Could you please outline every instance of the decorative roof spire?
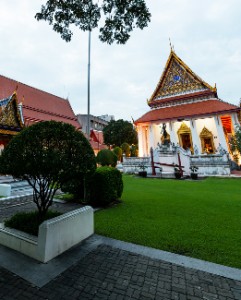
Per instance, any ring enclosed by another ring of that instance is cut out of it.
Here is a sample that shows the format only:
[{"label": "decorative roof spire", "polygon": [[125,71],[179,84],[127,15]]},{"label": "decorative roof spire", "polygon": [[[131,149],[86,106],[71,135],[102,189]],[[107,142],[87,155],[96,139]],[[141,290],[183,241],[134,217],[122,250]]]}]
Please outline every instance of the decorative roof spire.
[{"label": "decorative roof spire", "polygon": [[174,45],[172,45],[170,37],[169,38],[169,43],[171,51],[172,52],[174,52]]}]

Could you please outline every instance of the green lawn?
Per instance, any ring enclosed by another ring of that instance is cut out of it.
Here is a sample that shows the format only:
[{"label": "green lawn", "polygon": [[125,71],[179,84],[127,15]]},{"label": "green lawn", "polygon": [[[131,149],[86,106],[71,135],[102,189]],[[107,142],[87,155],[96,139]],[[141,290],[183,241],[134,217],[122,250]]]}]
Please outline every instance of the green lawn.
[{"label": "green lawn", "polygon": [[227,179],[211,178],[199,181],[147,179],[130,176],[123,176],[124,184],[124,191],[122,197],[123,202],[111,208],[99,211],[95,215],[95,233],[117,239],[164,250],[210,261],[221,264],[241,268],[241,179]]}]

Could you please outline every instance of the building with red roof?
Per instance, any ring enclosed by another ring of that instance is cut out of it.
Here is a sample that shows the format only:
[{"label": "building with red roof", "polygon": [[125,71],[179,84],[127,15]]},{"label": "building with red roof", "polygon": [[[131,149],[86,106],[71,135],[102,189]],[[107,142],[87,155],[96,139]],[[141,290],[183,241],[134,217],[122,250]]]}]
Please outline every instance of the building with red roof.
[{"label": "building with red roof", "polygon": [[80,126],[68,100],[51,94],[33,87],[27,85],[15,80],[10,79],[4,76],[0,75],[0,99],[6,98],[16,92],[19,103],[22,103],[22,109],[24,121],[25,125],[28,126],[36,122],[52,120],[65,122],[71,124],[77,128],[80,128]]},{"label": "building with red roof", "polygon": [[[174,162],[180,165],[180,158],[177,157],[177,152],[183,155],[183,162],[187,173],[190,166],[195,165],[199,166],[200,173],[207,174],[230,174],[230,169],[227,161],[233,158],[230,147],[230,141],[234,132],[236,125],[239,125],[239,116],[240,107],[221,100],[218,98],[216,85],[212,87],[198,76],[177,56],[172,48],[163,72],[155,89],[148,102],[150,110],[134,122],[138,129],[139,149],[139,156],[144,157],[150,156],[150,147],[154,150],[155,161],[159,163],[169,163]],[[215,161],[220,163],[211,164],[211,161]],[[223,160],[223,164],[219,162]]]},{"label": "building with red roof", "polygon": [[74,126],[78,129],[80,129],[80,125],[74,113],[68,100],[51,94],[27,85],[15,80],[10,79],[4,76],[0,75],[0,146],[0,150],[8,143],[12,136],[16,134],[25,126],[29,126],[37,122],[53,120],[65,122]]}]

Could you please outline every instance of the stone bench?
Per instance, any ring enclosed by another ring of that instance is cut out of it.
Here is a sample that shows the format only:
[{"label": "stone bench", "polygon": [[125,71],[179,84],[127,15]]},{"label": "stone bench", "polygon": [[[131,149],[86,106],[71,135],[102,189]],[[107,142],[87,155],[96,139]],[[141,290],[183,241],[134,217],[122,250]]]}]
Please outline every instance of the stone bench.
[{"label": "stone bench", "polygon": [[93,209],[89,206],[87,206],[82,208],[69,212],[55,218],[43,222],[39,227],[39,233],[38,237],[33,236],[16,230],[5,227],[3,223],[0,226],[0,244],[13,249],[44,263],[52,259],[88,237],[94,233],[94,218]]}]

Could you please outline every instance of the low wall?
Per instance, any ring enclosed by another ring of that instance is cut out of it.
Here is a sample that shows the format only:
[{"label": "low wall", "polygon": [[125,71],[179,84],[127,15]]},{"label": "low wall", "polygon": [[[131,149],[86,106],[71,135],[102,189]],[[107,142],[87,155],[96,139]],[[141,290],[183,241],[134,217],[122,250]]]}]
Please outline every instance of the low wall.
[{"label": "low wall", "polygon": [[11,185],[9,184],[0,184],[0,196],[9,197],[11,194]]},{"label": "low wall", "polygon": [[0,230],[0,244],[6,246],[42,262],[46,262],[59,255],[88,237],[94,233],[94,220],[93,209],[88,206],[69,212],[55,218],[46,221],[41,224],[39,228],[39,233],[38,237],[35,237],[16,230],[5,227],[1,223]]}]

